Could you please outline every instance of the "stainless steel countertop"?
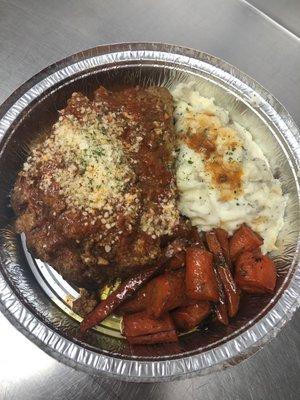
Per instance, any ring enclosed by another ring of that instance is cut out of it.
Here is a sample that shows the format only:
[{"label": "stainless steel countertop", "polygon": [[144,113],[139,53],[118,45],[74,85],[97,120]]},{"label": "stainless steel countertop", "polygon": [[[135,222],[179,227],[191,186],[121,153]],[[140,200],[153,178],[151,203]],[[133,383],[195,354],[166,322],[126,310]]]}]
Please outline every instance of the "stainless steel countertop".
[{"label": "stainless steel countertop", "polygon": [[[300,126],[300,41],[299,37],[300,11],[298,0],[251,1],[252,5],[243,0],[126,0],[87,0],[83,3],[79,0],[0,0],[0,103],[22,83],[44,67],[70,54],[99,44],[129,41],[155,41],[172,43],[195,48],[218,56],[235,65],[259,81],[284,104]],[[24,337],[0,314],[0,398],[4,400],[76,399],[144,399],[228,399],[283,400],[300,398],[300,312],[293,319],[272,342],[250,359],[235,367],[210,376],[163,384],[141,384],[125,383],[85,375],[59,363],[43,352]]]}]

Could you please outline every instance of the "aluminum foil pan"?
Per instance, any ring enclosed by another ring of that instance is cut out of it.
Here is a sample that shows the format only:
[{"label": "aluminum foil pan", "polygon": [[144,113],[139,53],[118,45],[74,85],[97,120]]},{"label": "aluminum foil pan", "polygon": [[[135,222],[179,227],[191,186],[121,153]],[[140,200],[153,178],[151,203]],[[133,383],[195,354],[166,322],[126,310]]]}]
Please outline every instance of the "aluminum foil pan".
[{"label": "aluminum foil pan", "polygon": [[[277,100],[256,82],[226,62],[205,53],[170,45],[147,43],[102,46],[76,54],[45,69],[20,87],[0,108],[0,227],[1,231],[0,252],[0,307],[9,320],[23,333],[45,351],[60,361],[79,369],[95,374],[104,374],[120,379],[134,381],[160,381],[189,377],[195,374],[204,374],[233,365],[250,356],[276,335],[279,330],[292,316],[299,304],[300,294],[299,245],[299,186],[297,178],[300,163],[299,132],[290,116]],[[281,181],[284,192],[289,194],[284,227],[279,238],[279,253],[274,255],[278,267],[279,279],[276,294],[272,297],[257,297],[243,305],[238,316],[227,328],[211,325],[208,330],[203,329],[182,337],[179,344],[147,346],[131,346],[119,336],[119,320],[112,318],[90,332],[83,341],[78,338],[78,316],[71,312],[69,300],[78,296],[78,289],[69,285],[48,265],[33,258],[27,251],[25,238],[17,236],[13,231],[14,216],[10,206],[10,191],[30,148],[30,144],[56,121],[59,109],[64,107],[67,99],[73,91],[81,91],[88,95],[101,84],[109,88],[127,85],[161,85],[170,88],[180,82],[188,82],[193,80],[204,96],[214,96],[218,104],[227,109],[235,120],[251,130],[270,162],[274,173]]]}]

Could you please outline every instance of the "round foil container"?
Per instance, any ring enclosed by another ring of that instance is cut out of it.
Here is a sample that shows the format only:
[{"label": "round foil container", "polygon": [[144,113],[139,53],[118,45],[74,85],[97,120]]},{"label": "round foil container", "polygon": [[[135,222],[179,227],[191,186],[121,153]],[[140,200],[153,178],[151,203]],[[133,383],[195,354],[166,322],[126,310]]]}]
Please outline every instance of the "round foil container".
[{"label": "round foil container", "polygon": [[[0,227],[1,231],[0,252],[0,306],[2,311],[17,329],[54,358],[78,369],[94,374],[103,374],[129,381],[162,381],[190,377],[196,374],[204,374],[236,364],[252,355],[276,334],[292,316],[299,305],[300,292],[299,245],[299,190],[298,177],[300,157],[299,142],[299,132],[291,117],[278,101],[255,81],[231,65],[213,56],[198,51],[165,44],[142,43],[102,46],[73,55],[43,70],[15,91],[0,108]],[[178,344],[131,346],[121,337],[118,318],[110,318],[94,329],[83,340],[78,336],[79,316],[73,313],[69,302],[78,296],[78,288],[70,286],[48,265],[32,257],[26,248],[26,239],[14,233],[14,217],[10,204],[10,193],[18,173],[29,152],[33,141],[48,130],[58,117],[58,110],[64,108],[67,100],[74,91],[80,91],[89,96],[100,85],[111,88],[133,85],[160,85],[172,89],[177,83],[193,81],[203,96],[215,97],[216,103],[230,112],[231,117],[249,130],[269,160],[274,175],[280,179],[284,193],[288,195],[285,223],[278,240],[278,252],[273,254],[277,267],[279,276],[275,294],[271,297],[250,297],[242,302],[240,312],[228,327],[218,326],[212,322],[187,335],[181,337]]]}]

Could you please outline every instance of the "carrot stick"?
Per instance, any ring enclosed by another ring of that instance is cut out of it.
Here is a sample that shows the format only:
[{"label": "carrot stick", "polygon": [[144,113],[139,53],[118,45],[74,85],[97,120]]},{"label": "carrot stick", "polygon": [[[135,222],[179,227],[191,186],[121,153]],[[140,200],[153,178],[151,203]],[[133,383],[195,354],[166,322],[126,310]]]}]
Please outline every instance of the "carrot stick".
[{"label": "carrot stick", "polygon": [[128,299],[145,283],[159,271],[163,269],[166,262],[172,257],[184,249],[186,245],[186,241],[180,239],[176,239],[166,247],[162,255],[155,266],[141,272],[121,284],[118,289],[111,294],[107,299],[101,302],[85,317],[80,326],[80,331],[83,333],[97,324],[101,322],[106,318],[119,306]]},{"label": "carrot stick", "polygon": [[228,312],[229,317],[232,317],[236,315],[239,307],[239,303],[240,297],[233,278],[229,268],[226,262],[222,247],[218,240],[216,232],[214,230],[206,233],[206,239],[210,250],[214,255],[215,262],[217,271],[223,286],[225,293]]},{"label": "carrot stick", "polygon": [[217,302],[219,298],[218,289],[215,274],[213,268],[213,257],[211,253],[196,246],[194,246],[187,249],[186,258],[186,294],[192,299],[203,301],[210,301]]},{"label": "carrot stick", "polygon": [[250,251],[254,250],[259,247],[263,244],[263,239],[257,234],[249,227],[247,225],[243,224],[233,235],[230,239],[229,243],[230,257],[233,262],[237,260],[238,256],[242,253],[246,251]]},{"label": "carrot stick", "polygon": [[228,319],[227,307],[225,303],[221,303],[215,304],[215,310],[217,318],[217,319],[220,323],[224,325],[228,325],[229,322]]},{"label": "carrot stick", "polygon": [[128,342],[133,345],[138,344],[152,344],[163,343],[176,342],[178,341],[178,337],[175,330],[171,330],[171,331],[162,332],[158,332],[153,334],[146,335],[133,337],[127,337]]},{"label": "carrot stick", "polygon": [[189,331],[195,327],[211,313],[211,306],[209,302],[198,302],[196,304],[184,307],[181,307],[173,311],[171,314],[176,327],[182,331]]},{"label": "carrot stick", "polygon": [[156,318],[160,318],[164,313],[177,307],[181,305],[186,302],[187,298],[185,291],[185,271],[179,271],[166,273],[157,277],[150,282],[149,287],[149,292],[147,304],[147,310],[148,314]]},{"label": "carrot stick", "polygon": [[170,317],[169,314],[165,314],[161,319],[157,319],[150,317],[147,313],[143,312],[133,314],[125,315],[123,318],[123,332],[126,337],[131,337],[140,336],[173,330],[174,326],[173,322]]},{"label": "carrot stick", "polygon": [[192,245],[195,246],[197,245],[200,248],[205,249],[202,236],[199,231],[197,227],[192,227],[189,240]]},{"label": "carrot stick", "polygon": [[232,265],[230,257],[229,244],[229,237],[228,232],[221,228],[216,228],[215,231],[218,240],[221,246],[225,260],[230,269],[231,271],[232,269]]},{"label": "carrot stick", "polygon": [[249,293],[271,293],[274,291],[276,283],[276,268],[274,263],[268,256],[264,255],[257,251],[252,252],[246,252],[240,255],[236,264],[236,272],[235,279],[238,286],[243,290]]},{"label": "carrot stick", "polygon": [[212,231],[206,232],[205,235],[206,241],[209,249],[213,254],[216,257],[223,259],[223,252],[220,244],[217,238],[216,233],[213,229]]},{"label": "carrot stick", "polygon": [[226,302],[226,298],[222,282],[220,277],[218,267],[217,269],[214,265],[214,270],[217,283],[219,297],[218,298],[218,303],[214,305],[216,314],[218,321],[224,325],[228,325],[228,315]]},{"label": "carrot stick", "polygon": [[146,309],[147,301],[147,296],[149,288],[149,284],[148,284],[144,287],[143,287],[136,292],[133,296],[119,306],[116,311],[116,314],[121,315],[134,313],[142,311]]},{"label": "carrot stick", "polygon": [[161,267],[161,265],[157,265],[152,267],[139,273],[132,278],[129,279],[124,282],[109,296],[105,300],[100,302],[82,321],[80,327],[80,332],[85,332],[97,324],[101,322],[106,318],[120,305],[125,301],[134,293],[145,283],[157,273]]},{"label": "carrot stick", "polygon": [[239,304],[240,298],[235,282],[228,267],[220,266],[218,270],[219,275],[223,285],[226,296],[227,302],[228,313],[229,317],[234,317],[237,313],[239,308]]}]

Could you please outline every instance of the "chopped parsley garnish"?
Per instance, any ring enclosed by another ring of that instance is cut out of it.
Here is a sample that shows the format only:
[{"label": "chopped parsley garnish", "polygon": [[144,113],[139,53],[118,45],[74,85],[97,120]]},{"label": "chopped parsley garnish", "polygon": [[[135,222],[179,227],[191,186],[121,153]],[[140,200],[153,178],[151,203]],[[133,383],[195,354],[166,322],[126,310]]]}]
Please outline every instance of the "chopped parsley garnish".
[{"label": "chopped parsley garnish", "polygon": [[99,148],[97,149],[92,150],[92,154],[95,156],[101,157],[105,155],[105,151],[104,153],[103,149]]}]

